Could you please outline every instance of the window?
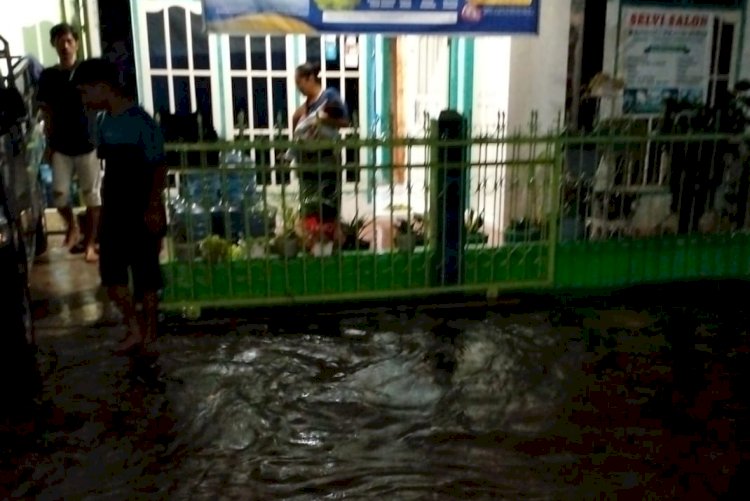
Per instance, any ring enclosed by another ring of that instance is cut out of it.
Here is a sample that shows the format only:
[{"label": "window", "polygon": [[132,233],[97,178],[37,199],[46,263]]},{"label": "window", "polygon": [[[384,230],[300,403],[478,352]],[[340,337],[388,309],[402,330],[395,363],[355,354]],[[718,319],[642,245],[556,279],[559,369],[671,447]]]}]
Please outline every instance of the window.
[{"label": "window", "polygon": [[[257,142],[269,141],[275,138],[291,136],[290,119],[294,110],[294,82],[293,73],[294,65],[292,57],[295,37],[291,36],[228,36],[229,95],[231,100],[227,109],[231,109],[231,129],[233,138],[248,139]],[[277,152],[266,148],[256,148],[249,152],[252,159],[256,164],[263,166],[275,166]],[[282,178],[271,178],[270,184],[289,183],[290,179],[286,176]],[[260,184],[267,181],[259,178]]]},{"label": "window", "polygon": [[155,113],[164,112],[183,114],[199,112],[205,120],[213,121],[213,101],[209,37],[203,30],[200,12],[194,12],[182,6],[166,6],[162,3],[146,2],[147,8],[143,15],[145,19],[148,59],[148,66],[142,69],[142,78],[146,78],[149,83],[141,88],[149,89],[141,97],[144,101],[145,106]]},{"label": "window", "polygon": [[[365,116],[364,93],[360,91],[365,72],[360,70],[364,62],[359,36],[237,36],[210,34],[204,32],[201,14],[202,4],[197,0],[138,0],[134,14],[139,32],[135,33],[135,48],[139,77],[138,91],[142,104],[151,112],[166,111],[179,114],[199,112],[216,128],[219,135],[227,139],[243,138],[257,143],[291,135],[290,119],[302,99],[295,86],[294,68],[306,59],[321,62],[324,85],[336,87],[358,123],[342,132],[346,135],[360,133],[360,123]],[[277,152],[259,146],[248,153],[257,165],[275,166]],[[347,148],[342,154],[345,165],[358,165],[361,153]],[[290,183],[293,179],[283,179],[272,169],[271,179],[261,180],[269,184]],[[356,180],[358,169],[350,169],[345,171],[347,181]]]},{"label": "window", "polygon": [[714,105],[725,96],[734,80],[736,52],[739,42],[739,19],[730,15],[723,16],[719,15],[714,20],[711,65],[708,90],[708,104]]},{"label": "window", "polygon": [[[243,138],[255,141],[269,141],[275,138],[292,137],[291,117],[302,100],[295,86],[294,71],[297,65],[304,61],[320,63],[323,85],[338,89],[354,120],[361,121],[360,64],[360,50],[358,36],[317,36],[313,37],[269,36],[228,36],[224,45],[227,55],[226,64],[229,68],[229,80],[225,93],[231,101],[225,106],[230,112],[228,129],[234,138]],[[275,166],[278,152],[264,148],[256,148],[249,152],[251,159],[258,165]],[[360,152],[355,149],[342,149],[342,158],[344,165],[360,165]],[[288,176],[273,170],[270,179],[259,178],[258,182],[274,185],[293,182]],[[359,169],[344,169],[346,182],[355,182],[359,173]],[[344,136],[359,133],[359,122],[352,127],[342,130]]]}]

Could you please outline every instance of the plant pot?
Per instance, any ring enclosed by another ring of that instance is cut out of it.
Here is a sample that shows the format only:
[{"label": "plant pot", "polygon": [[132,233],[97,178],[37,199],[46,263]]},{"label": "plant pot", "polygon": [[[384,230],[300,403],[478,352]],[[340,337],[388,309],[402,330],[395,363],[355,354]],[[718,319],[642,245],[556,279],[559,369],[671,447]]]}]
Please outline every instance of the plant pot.
[{"label": "plant pot", "polygon": [[326,242],[314,242],[309,252],[314,256],[317,257],[323,257],[332,256],[334,244],[331,240]]},{"label": "plant pot", "polygon": [[510,228],[505,230],[504,235],[505,243],[514,244],[520,243],[535,242],[541,240],[541,230],[538,228],[532,228],[520,230]]},{"label": "plant pot", "polygon": [[561,218],[560,229],[560,241],[574,241],[583,239],[585,231],[585,225],[581,218],[574,216],[570,216]]},{"label": "plant pot", "polygon": [[489,237],[485,233],[470,233],[466,236],[466,240],[468,244],[481,244],[479,245],[487,244]]},{"label": "plant pot", "polygon": [[275,243],[276,251],[278,255],[284,258],[291,258],[295,257],[299,254],[301,245],[300,244],[300,240],[295,236],[279,237]]},{"label": "plant pot", "polygon": [[262,243],[252,243],[248,250],[248,255],[250,259],[262,259],[266,257],[267,253],[266,245]]},{"label": "plant pot", "polygon": [[174,260],[185,262],[192,261],[196,259],[201,255],[198,248],[198,244],[180,243],[173,243],[173,250]]},{"label": "plant pot", "polygon": [[360,239],[357,239],[352,236],[347,236],[342,246],[342,251],[351,251],[364,250],[362,251],[370,250],[371,246],[371,242]]},{"label": "plant pot", "polygon": [[413,252],[417,245],[417,235],[413,234],[400,234],[395,237],[395,242],[397,250],[404,252]]}]

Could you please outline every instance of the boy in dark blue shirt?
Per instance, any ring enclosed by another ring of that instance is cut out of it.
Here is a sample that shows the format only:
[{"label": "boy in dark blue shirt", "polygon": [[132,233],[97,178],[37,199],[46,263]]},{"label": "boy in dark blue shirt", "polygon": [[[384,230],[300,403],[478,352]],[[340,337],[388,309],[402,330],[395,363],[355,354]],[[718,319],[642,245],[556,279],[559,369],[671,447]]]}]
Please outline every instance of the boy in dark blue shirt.
[{"label": "boy in dark blue shirt", "polygon": [[[166,229],[166,216],[163,197],[166,181],[166,168],[163,137],[159,127],[152,117],[123,92],[117,68],[103,59],[91,59],[81,63],[75,71],[74,81],[81,94],[84,105],[90,109],[104,112],[99,123],[99,155],[104,161],[104,175],[102,185],[102,225],[100,235],[100,271],[102,283],[111,299],[123,313],[129,332],[117,350],[123,353],[139,348],[156,337],[158,300],[158,292],[163,285],[159,260],[160,245]],[[134,306],[134,298],[128,286],[131,274],[134,292],[143,300],[143,318],[139,319]]]}]

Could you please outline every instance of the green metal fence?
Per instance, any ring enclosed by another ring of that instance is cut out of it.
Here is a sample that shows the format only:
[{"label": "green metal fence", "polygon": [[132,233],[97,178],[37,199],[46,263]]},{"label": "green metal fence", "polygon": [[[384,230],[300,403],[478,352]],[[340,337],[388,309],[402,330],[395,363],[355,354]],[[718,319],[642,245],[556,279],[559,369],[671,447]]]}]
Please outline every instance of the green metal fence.
[{"label": "green metal fence", "polygon": [[509,135],[497,134],[450,140],[433,134],[426,138],[351,139],[305,146],[287,141],[169,144],[171,184],[168,194],[170,229],[162,259],[166,283],[163,307],[232,306],[337,300],[386,299],[451,292],[489,293],[513,289],[616,287],[644,283],[715,277],[743,278],[750,274],[750,238],[748,234],[748,138],[726,135],[663,136],[643,133],[622,136]]}]

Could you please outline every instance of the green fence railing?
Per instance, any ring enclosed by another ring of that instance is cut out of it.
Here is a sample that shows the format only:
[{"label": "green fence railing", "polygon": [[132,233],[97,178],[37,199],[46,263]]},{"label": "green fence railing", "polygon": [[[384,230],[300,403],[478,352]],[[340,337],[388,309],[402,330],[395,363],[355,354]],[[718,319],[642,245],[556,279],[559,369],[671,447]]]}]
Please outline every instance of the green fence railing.
[{"label": "green fence railing", "polygon": [[[499,135],[462,139],[428,138],[357,139],[303,146],[285,140],[199,144],[170,144],[169,234],[162,261],[166,278],[163,307],[233,306],[333,300],[388,299],[449,292],[494,294],[509,289],[616,287],[640,283],[722,277],[740,278],[750,276],[750,241],[748,235],[748,138],[727,135],[515,136]],[[392,162],[379,165],[386,149]]]}]

